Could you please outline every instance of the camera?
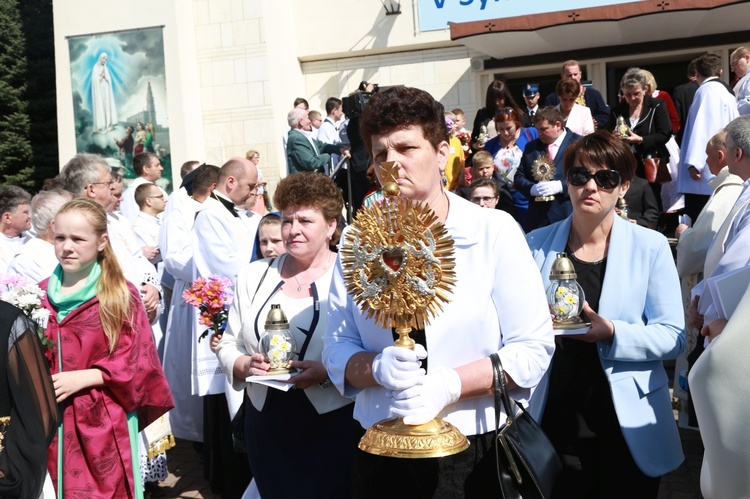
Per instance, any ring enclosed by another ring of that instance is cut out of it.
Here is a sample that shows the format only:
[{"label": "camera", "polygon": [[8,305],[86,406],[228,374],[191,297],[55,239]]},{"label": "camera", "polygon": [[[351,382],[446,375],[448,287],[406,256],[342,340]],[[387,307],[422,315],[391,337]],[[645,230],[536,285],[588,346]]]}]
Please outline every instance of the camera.
[{"label": "camera", "polygon": [[356,91],[349,95],[342,98],[342,103],[343,111],[348,118],[358,118],[364,110],[371,96],[379,91],[379,84],[371,84],[366,81],[362,81]]}]

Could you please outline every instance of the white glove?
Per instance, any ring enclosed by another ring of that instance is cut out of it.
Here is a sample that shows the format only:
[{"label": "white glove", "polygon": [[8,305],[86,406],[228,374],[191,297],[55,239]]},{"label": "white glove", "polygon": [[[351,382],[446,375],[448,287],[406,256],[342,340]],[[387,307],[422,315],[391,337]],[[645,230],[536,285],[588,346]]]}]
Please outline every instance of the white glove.
[{"label": "white glove", "polygon": [[425,370],[421,368],[421,359],[427,358],[427,352],[422,345],[416,344],[414,349],[392,346],[387,347],[374,358],[372,365],[372,373],[376,382],[389,390],[404,390],[413,386],[425,375]]},{"label": "white glove", "polygon": [[558,180],[551,181],[542,181],[532,186],[530,193],[534,196],[552,196],[559,193],[563,193],[562,182]]},{"label": "white glove", "polygon": [[424,424],[435,418],[444,407],[457,401],[460,397],[462,386],[461,379],[455,370],[450,369],[429,374],[420,379],[416,385],[405,390],[393,392],[393,413],[404,418],[404,424],[415,425]]}]

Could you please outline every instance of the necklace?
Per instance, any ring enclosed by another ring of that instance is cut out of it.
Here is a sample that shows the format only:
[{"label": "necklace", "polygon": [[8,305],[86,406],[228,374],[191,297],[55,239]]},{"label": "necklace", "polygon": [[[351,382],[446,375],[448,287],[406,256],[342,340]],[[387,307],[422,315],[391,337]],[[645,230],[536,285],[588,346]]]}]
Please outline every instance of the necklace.
[{"label": "necklace", "polygon": [[290,261],[291,269],[293,273],[293,277],[297,284],[297,291],[300,292],[303,286],[309,285],[314,282],[326,272],[330,263],[332,253],[329,251],[328,258],[326,264],[320,273],[315,276],[312,280],[306,283],[302,283],[298,280],[296,271],[294,265],[294,257]]},{"label": "necklace", "polygon": [[[435,206],[434,205],[435,203],[441,195],[444,197],[446,204],[448,204],[448,199],[443,188],[441,187],[439,191],[427,205],[428,206],[429,206],[433,211],[437,216],[437,210]],[[447,217],[448,206],[446,206],[445,211],[446,211],[446,215],[445,216]]]}]

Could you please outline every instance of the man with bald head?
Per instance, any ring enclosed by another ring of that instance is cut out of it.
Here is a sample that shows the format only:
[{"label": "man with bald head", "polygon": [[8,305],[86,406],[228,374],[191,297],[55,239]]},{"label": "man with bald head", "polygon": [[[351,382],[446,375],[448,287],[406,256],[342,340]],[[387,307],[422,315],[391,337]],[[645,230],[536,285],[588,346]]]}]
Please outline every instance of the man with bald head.
[{"label": "man with bald head", "polygon": [[[193,227],[193,279],[215,275],[226,277],[234,284],[238,274],[251,260],[255,233],[246,226],[237,210],[257,188],[258,174],[254,163],[244,158],[231,158],[220,168],[217,185],[211,196],[201,205]],[[193,329],[192,350],[192,394],[203,397],[205,436],[207,457],[206,462],[216,463],[221,477],[215,477],[229,490],[228,497],[234,495],[233,491],[239,491],[239,496],[250,480],[249,467],[245,459],[225,460],[223,452],[216,447],[216,442],[231,441],[231,421],[241,405],[245,391],[236,391],[230,388],[221,370],[216,356],[210,347],[211,341],[209,337],[199,342],[197,338],[207,327],[197,324]]]},{"label": "man with bald head", "polygon": [[[226,277],[234,283],[239,272],[250,262],[255,234],[250,231],[240,217],[236,207],[243,205],[250,195],[257,187],[257,170],[253,162],[243,158],[231,158],[220,168],[218,182],[210,198],[205,201],[195,219],[193,244],[194,266],[194,278],[216,275]],[[197,374],[198,383],[194,385],[194,392],[199,395],[222,393],[224,388],[224,377],[219,368],[214,353],[206,348],[205,357],[196,359],[198,363]],[[199,345],[199,350],[208,345],[210,341],[203,341],[198,344],[196,339],[195,345]],[[216,368],[215,372],[205,368],[209,365]],[[199,335],[206,327],[202,326],[197,331]]]}]

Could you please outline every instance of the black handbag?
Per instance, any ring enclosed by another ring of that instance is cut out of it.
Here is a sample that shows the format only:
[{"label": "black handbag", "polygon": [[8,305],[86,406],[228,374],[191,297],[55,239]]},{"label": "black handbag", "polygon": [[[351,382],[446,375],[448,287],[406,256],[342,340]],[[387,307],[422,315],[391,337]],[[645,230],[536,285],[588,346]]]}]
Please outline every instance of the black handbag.
[{"label": "black handbag", "polygon": [[[562,468],[561,462],[552,444],[542,429],[517,401],[511,401],[507,390],[506,381],[499,355],[494,352],[490,357],[493,366],[496,427],[495,432],[496,437],[495,448],[497,467],[497,474],[504,499],[542,499],[550,497],[555,482]],[[507,416],[506,424],[500,429],[500,417],[502,407]],[[515,415],[515,406],[520,407],[520,413]]]}]

